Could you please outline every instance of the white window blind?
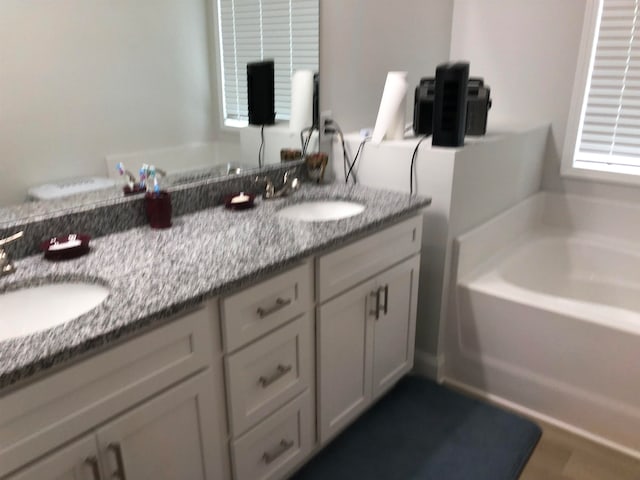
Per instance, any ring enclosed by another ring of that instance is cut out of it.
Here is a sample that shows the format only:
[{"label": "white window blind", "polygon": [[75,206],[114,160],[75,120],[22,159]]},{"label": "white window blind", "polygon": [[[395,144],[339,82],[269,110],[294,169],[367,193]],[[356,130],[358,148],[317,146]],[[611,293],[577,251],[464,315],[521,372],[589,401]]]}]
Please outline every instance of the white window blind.
[{"label": "white window blind", "polygon": [[295,70],[304,69],[318,70],[319,6],[318,0],[218,0],[219,24],[221,55],[224,121],[244,121],[248,119],[246,64],[250,62],[273,59],[275,63],[275,107],[277,119],[288,119],[290,115],[290,100],[291,76]]},{"label": "white window blind", "polygon": [[602,0],[590,68],[590,74],[583,105],[581,127],[579,131],[576,151],[574,157],[574,164],[585,163],[599,169],[609,165],[619,167],[640,167],[640,0]]}]

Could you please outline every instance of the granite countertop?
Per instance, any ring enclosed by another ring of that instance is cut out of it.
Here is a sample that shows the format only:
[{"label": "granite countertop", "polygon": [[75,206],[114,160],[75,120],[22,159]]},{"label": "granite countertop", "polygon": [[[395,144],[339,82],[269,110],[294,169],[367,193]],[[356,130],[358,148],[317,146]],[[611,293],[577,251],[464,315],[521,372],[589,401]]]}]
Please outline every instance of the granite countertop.
[{"label": "granite countertop", "polygon": [[[256,198],[256,208],[234,212],[220,206],[175,218],[171,229],[154,231],[148,227],[136,228],[95,239],[91,243],[91,252],[84,257],[64,262],[48,262],[39,254],[15,262],[17,272],[0,280],[0,293],[23,285],[78,280],[102,283],[110,288],[110,295],[100,306],[83,316],[51,329],[15,339],[0,341],[0,395],[45,370],[64,364],[152,326],[159,325],[169,317],[188,310],[207,299],[245,286],[284,270],[304,258],[339,246],[346,241],[358,238],[408,216],[430,203],[430,199],[363,187],[338,184],[317,186],[305,185],[289,198],[265,201]],[[351,200],[366,204],[363,214],[337,221],[312,223],[287,220],[274,215],[277,210],[288,204],[307,200],[328,198]]]}]

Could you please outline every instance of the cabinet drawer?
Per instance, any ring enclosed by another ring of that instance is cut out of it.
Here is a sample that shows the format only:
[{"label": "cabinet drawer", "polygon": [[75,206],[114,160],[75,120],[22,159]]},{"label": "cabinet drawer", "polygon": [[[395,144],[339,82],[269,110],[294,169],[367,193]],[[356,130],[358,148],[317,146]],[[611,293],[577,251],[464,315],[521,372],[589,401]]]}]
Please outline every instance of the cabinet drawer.
[{"label": "cabinet drawer", "polygon": [[311,380],[311,360],[312,340],[309,314],[305,313],[294,321],[284,326],[260,340],[229,356],[225,359],[226,367],[230,426],[233,437],[239,435],[307,388]]},{"label": "cabinet drawer", "polygon": [[310,263],[308,262],[301,266],[223,299],[222,309],[223,338],[226,351],[230,352],[250,342],[283,324],[309,309],[312,293],[312,276]]},{"label": "cabinet drawer", "polygon": [[210,324],[217,321],[217,302],[208,302],[207,306],[143,335],[0,398],[0,476],[59,445],[153,394],[210,364],[213,355],[212,346],[215,337]]},{"label": "cabinet drawer", "polygon": [[312,449],[314,436],[311,404],[312,400],[308,390],[241,437],[232,443],[234,478],[238,480],[269,480],[283,477],[308,456]]},{"label": "cabinet drawer", "polygon": [[318,258],[317,263],[317,297],[319,302],[323,302],[328,299],[375,275],[381,271],[420,251],[423,216],[418,215],[357,242]]}]

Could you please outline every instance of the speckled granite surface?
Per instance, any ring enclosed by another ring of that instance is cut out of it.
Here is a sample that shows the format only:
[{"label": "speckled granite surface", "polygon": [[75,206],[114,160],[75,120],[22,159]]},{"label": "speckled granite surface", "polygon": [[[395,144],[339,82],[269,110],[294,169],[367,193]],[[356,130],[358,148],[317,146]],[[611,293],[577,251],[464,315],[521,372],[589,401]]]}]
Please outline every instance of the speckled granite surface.
[{"label": "speckled granite surface", "polygon": [[[63,325],[29,336],[0,342],[0,395],[27,380],[32,376],[59,364],[68,364],[80,356],[152,325],[159,325],[166,318],[186,310],[208,298],[243,287],[289,267],[305,257],[333,248],[377,230],[411,214],[429,203],[429,199],[362,187],[337,184],[317,187],[306,184],[290,198],[265,201],[256,199],[256,208],[242,211],[231,211],[221,207],[207,209],[175,218],[173,227],[166,230],[153,230],[145,226],[98,238],[92,241],[90,254],[71,261],[55,263],[47,262],[39,254],[16,261],[17,273],[0,280],[0,292],[36,282],[87,280],[108,285],[111,290],[110,296],[96,309]],[[326,198],[355,200],[366,205],[365,211],[356,217],[332,222],[308,223],[282,219],[276,215],[277,210],[288,204],[305,200]]]},{"label": "speckled granite surface", "polygon": [[[125,196],[119,188],[87,193],[53,201],[25,203],[11,207],[0,208],[0,238],[4,238],[18,231],[24,231],[23,239],[7,246],[6,250],[12,258],[20,258],[38,253],[40,242],[51,237],[72,232],[90,234],[93,238],[148,224],[144,210],[144,194]],[[205,170],[174,175],[168,183],[164,184],[171,193],[173,215],[179,216],[215,206],[220,204],[225,192],[241,191],[256,192],[261,188],[253,183],[257,174],[270,177],[276,185],[281,183],[284,170],[294,169],[300,178],[305,178],[306,170],[300,161],[289,164],[278,164],[265,166],[261,169],[248,170],[242,174],[214,177],[215,172]]]}]

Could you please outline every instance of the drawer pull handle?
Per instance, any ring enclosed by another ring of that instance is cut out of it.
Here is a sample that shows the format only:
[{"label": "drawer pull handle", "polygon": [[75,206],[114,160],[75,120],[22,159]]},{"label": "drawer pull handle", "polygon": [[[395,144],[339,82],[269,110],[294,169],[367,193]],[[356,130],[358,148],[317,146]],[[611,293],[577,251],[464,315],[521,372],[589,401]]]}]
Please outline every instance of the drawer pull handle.
[{"label": "drawer pull handle", "polygon": [[263,460],[267,465],[271,463],[283,454],[292,447],[293,447],[294,443],[292,440],[288,440],[282,439],[277,447],[273,451],[269,452],[265,452],[263,455]]},{"label": "drawer pull handle", "polygon": [[389,288],[388,284],[384,286],[384,302],[383,311],[386,316],[388,312],[388,300]]},{"label": "drawer pull handle", "polygon": [[279,379],[292,370],[292,365],[284,366],[280,364],[277,368],[276,372],[268,377],[262,376],[259,379],[259,383],[264,389]]},{"label": "drawer pull handle", "polygon": [[87,458],[86,457],[85,464],[88,465],[91,469],[92,475],[94,480],[101,480],[101,477],[99,467],[98,460],[96,456],[91,456]]},{"label": "drawer pull handle", "polygon": [[107,448],[114,454],[116,460],[117,470],[112,474],[111,478],[121,480],[126,480],[126,476],[124,466],[122,451],[121,447],[119,443],[110,443]]},{"label": "drawer pull handle", "polygon": [[291,304],[293,300],[289,299],[284,299],[279,297],[276,301],[276,304],[268,308],[264,308],[260,307],[256,310],[260,318],[265,318],[265,317],[274,313]]},{"label": "drawer pull handle", "polygon": [[371,298],[375,297],[375,308],[370,309],[369,312],[370,315],[374,315],[376,320],[380,319],[379,318],[380,312],[380,289],[370,293]]}]

